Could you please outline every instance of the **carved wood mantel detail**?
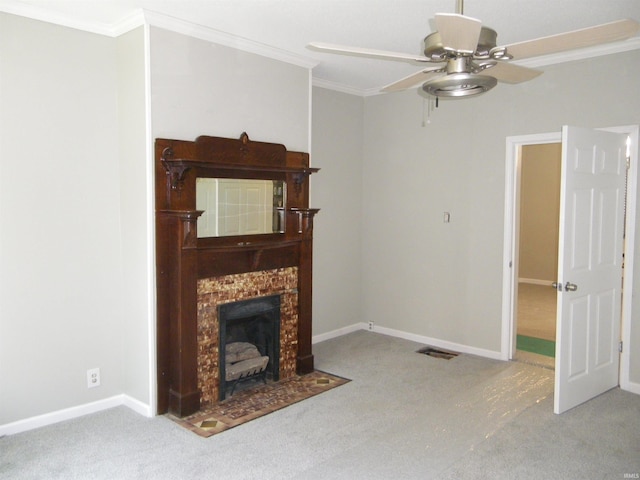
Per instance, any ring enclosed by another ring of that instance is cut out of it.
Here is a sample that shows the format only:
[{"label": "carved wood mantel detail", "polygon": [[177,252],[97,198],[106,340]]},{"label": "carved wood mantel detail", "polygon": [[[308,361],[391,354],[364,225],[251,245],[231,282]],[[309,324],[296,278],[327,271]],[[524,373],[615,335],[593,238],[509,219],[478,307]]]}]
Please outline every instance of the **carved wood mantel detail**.
[{"label": "carved wood mantel detail", "polygon": [[[157,278],[157,292],[158,414],[169,412],[183,417],[200,409],[200,394],[197,375],[197,284],[199,279],[288,267],[298,267],[298,348],[296,367],[299,374],[313,371],[311,339],[313,217],[319,210],[309,208],[309,176],[319,170],[309,167],[308,153],[286,151],[284,145],[252,141],[245,132],[238,139],[202,136],[193,141],[155,139],[156,256]],[[285,213],[286,219],[284,233],[203,238],[197,237],[197,219],[203,212],[196,210],[196,181],[198,177],[284,180],[288,186]]]}]

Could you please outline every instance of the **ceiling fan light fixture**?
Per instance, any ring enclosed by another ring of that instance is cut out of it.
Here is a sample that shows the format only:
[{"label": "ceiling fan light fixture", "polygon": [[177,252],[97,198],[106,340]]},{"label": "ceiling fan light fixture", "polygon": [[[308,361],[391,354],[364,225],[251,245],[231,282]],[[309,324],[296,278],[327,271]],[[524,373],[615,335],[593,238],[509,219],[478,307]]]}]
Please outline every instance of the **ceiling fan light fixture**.
[{"label": "ceiling fan light fixture", "polygon": [[435,78],[424,83],[422,87],[423,91],[428,94],[435,97],[458,98],[473,96],[484,93],[497,85],[497,79],[487,75],[481,75],[470,73],[457,73]]}]

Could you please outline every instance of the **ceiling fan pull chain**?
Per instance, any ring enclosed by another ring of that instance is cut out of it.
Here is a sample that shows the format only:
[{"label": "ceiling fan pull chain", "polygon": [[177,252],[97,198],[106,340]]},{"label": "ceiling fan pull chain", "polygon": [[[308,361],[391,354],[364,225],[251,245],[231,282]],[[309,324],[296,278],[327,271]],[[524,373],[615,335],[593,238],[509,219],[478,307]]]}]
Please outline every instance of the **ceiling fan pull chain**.
[{"label": "ceiling fan pull chain", "polygon": [[423,98],[422,109],[422,127],[425,127],[426,125],[431,123],[431,112],[434,111],[434,108],[437,108],[438,101],[437,96],[434,101],[433,96],[428,98]]}]

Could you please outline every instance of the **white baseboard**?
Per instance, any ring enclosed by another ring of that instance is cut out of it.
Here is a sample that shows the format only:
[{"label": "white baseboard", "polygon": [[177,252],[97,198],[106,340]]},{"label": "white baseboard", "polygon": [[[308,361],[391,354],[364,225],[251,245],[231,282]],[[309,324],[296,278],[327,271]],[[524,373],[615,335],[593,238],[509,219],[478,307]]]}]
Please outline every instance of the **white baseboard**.
[{"label": "white baseboard", "polygon": [[123,405],[128,407],[140,414],[149,417],[151,416],[151,407],[125,394],[122,394],[94,402],[64,409],[2,425],[0,425],[0,437],[7,435],[11,435],[31,430],[87,415]]},{"label": "white baseboard", "polygon": [[312,344],[314,344],[334,338],[335,338],[360,330],[366,330],[368,327],[367,323],[361,322],[352,325],[335,330],[322,334],[317,335],[312,337]]},{"label": "white baseboard", "polygon": [[134,398],[128,395],[122,394],[123,400],[122,404],[137,413],[143,416],[150,418],[154,416],[151,406]]},{"label": "white baseboard", "polygon": [[493,351],[447,341],[425,336],[405,332],[384,327],[374,327],[373,331],[379,333],[386,335],[404,339],[428,345],[459,353],[462,353],[474,355],[491,359],[501,360],[500,353],[499,351]]},{"label": "white baseboard", "polygon": [[625,382],[619,387],[623,390],[628,391],[632,393],[640,395],[640,383],[630,382]]},{"label": "white baseboard", "polygon": [[[373,332],[404,339],[460,353],[465,353],[492,359],[501,360],[500,351],[492,351],[469,346],[405,332],[384,327],[374,326],[371,330]],[[360,322],[353,325],[315,336],[312,339],[312,343],[316,343],[338,337],[359,330],[369,330],[368,323]]]},{"label": "white baseboard", "polygon": [[532,284],[537,285],[550,286],[554,282],[550,280],[535,279],[525,278],[519,278],[518,281],[520,283]]}]

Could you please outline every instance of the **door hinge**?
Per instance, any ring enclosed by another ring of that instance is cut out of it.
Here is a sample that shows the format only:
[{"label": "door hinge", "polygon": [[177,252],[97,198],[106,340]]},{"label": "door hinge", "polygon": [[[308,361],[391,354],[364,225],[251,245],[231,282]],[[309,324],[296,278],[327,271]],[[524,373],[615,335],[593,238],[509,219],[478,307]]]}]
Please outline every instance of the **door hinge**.
[{"label": "door hinge", "polygon": [[618,349],[620,354],[621,353],[623,352],[623,341],[620,341],[619,344]]}]

